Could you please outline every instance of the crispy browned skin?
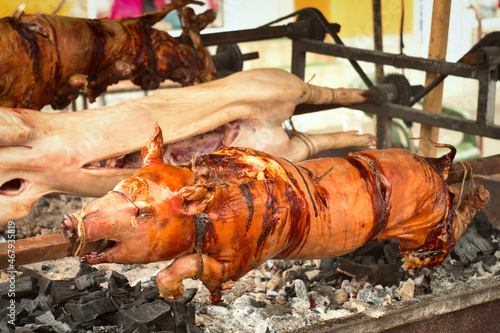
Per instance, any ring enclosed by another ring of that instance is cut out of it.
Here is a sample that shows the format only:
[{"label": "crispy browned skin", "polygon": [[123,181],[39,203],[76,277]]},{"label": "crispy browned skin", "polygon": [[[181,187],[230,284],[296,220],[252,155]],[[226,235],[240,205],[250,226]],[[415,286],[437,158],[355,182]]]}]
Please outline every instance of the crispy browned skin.
[{"label": "crispy browned skin", "polygon": [[210,56],[201,44],[198,32],[215,19],[215,13],[211,10],[199,15],[194,15],[191,8],[184,8],[182,16],[186,29],[183,37],[189,44],[182,44],[167,33],[151,27],[162,19],[167,13],[199,1],[183,0],[175,0],[156,12],[136,18],[128,18],[116,20],[95,20],[40,14],[23,14],[18,17],[7,17],[0,19],[0,43],[2,50],[0,57],[0,106],[33,109],[38,110],[48,104],[57,109],[63,108],[76,98],[81,90],[85,90],[91,102],[111,85],[123,79],[129,79],[144,89],[156,89],[163,80],[169,79],[185,85],[208,81],[217,76]]},{"label": "crispy browned skin", "polygon": [[269,259],[316,259],[333,257],[347,253],[374,239],[397,238],[409,268],[418,269],[439,264],[448,255],[475,212],[486,204],[489,193],[480,186],[471,192],[456,214],[453,205],[453,196],[446,186],[445,179],[456,150],[450,145],[451,152],[440,159],[423,158],[401,149],[375,150],[356,153],[346,157],[317,159],[294,164],[284,159],[246,148],[223,148],[211,154],[200,156],[187,168],[164,164],[161,156],[162,138],[158,127],[155,135],[143,150],[144,163],[140,172],[117,185],[113,191],[63,221],[63,231],[74,243],[74,253],[83,262],[93,264],[105,262],[138,263],[175,259],[173,263],[157,275],[157,282],[161,296],[175,298],[183,294],[182,279],[199,278],[210,291],[212,304],[221,301],[221,291],[231,287],[234,282]]}]

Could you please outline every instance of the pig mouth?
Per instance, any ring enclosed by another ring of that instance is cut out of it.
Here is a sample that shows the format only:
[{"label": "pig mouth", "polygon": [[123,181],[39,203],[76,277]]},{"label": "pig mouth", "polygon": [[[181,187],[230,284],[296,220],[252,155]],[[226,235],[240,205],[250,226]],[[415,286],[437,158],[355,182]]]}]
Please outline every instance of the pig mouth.
[{"label": "pig mouth", "polygon": [[[117,245],[116,241],[108,239],[102,239],[97,241],[86,243],[83,249],[83,253],[76,254],[75,256],[79,256],[79,261],[82,263],[93,264],[101,262],[105,255]],[[91,252],[86,252],[91,249],[95,249]]]},{"label": "pig mouth", "polygon": [[[211,153],[224,146],[230,146],[236,139],[240,132],[240,121],[236,120],[218,127],[208,132],[190,137],[186,139],[168,143],[163,146],[163,158],[165,163],[170,164],[181,165],[189,163],[194,156],[198,155]],[[141,151],[135,151],[130,153],[113,156],[108,158],[87,163],[82,168],[89,171],[108,169],[139,169],[142,164]]]},{"label": "pig mouth", "polygon": [[75,227],[72,218],[66,215],[61,223],[62,234],[66,239],[70,240],[70,244],[69,253],[75,257],[79,257],[80,262],[90,264],[95,264],[102,261],[107,253],[113,249],[119,243],[115,240],[111,239],[101,239],[90,242],[85,242],[85,232],[80,230],[83,226],[80,222],[75,229]]}]

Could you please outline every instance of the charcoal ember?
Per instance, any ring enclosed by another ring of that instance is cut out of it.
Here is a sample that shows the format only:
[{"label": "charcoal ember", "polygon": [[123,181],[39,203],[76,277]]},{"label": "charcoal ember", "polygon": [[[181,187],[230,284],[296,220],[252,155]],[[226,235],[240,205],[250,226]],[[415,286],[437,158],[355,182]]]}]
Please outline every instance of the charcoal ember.
[{"label": "charcoal ember", "polygon": [[41,268],[42,272],[46,273],[54,268],[54,265],[52,264],[45,264],[41,266]]},{"label": "charcoal ember", "polygon": [[69,279],[67,280],[56,280],[52,281],[51,291],[50,292],[50,296],[54,298],[55,302],[58,304],[64,303],[68,301],[80,298],[82,294],[76,287],[73,279]]},{"label": "charcoal ember", "polygon": [[43,294],[47,295],[51,293],[50,292],[52,285],[52,280],[44,277],[43,276],[40,280],[39,278],[38,284],[39,294]]},{"label": "charcoal ember", "polygon": [[23,309],[28,313],[30,313],[36,310],[37,308],[37,302],[34,300],[26,298],[22,298],[18,307]]},{"label": "charcoal ember", "polygon": [[75,279],[82,276],[95,272],[97,272],[100,270],[96,268],[87,264],[81,263],[80,262],[79,270],[75,276]]},{"label": "charcoal ember", "polygon": [[292,267],[284,271],[282,275],[286,282],[287,281],[294,280],[294,279],[299,278],[300,278],[303,271],[302,266],[298,265],[293,265]]},{"label": "charcoal ember", "polygon": [[[172,309],[174,316],[175,332],[191,332],[196,333],[200,331],[198,327],[197,327],[195,323],[196,311],[194,305],[190,304],[185,304],[178,301],[171,303]],[[166,329],[168,324],[166,325],[162,325],[162,328]],[[168,317],[164,318],[168,320]]]},{"label": "charcoal ember", "polygon": [[118,290],[122,288],[130,287],[128,279],[122,274],[116,271],[113,271],[110,276],[109,278],[108,287],[110,291],[110,293],[112,293],[116,290]]},{"label": "charcoal ember", "polygon": [[483,210],[479,210],[475,215],[473,219],[469,225],[469,227],[473,225],[474,225],[479,235],[484,238],[487,239],[492,235],[495,233],[493,225],[490,222],[487,216]]},{"label": "charcoal ember", "polygon": [[278,303],[273,303],[275,304],[271,304],[266,307],[266,314],[271,317],[272,316],[276,316],[274,317],[288,315],[292,313],[292,309],[288,306],[283,305]]},{"label": "charcoal ember", "polygon": [[304,274],[307,278],[308,280],[313,282],[318,281],[321,279],[321,271],[318,269],[312,269],[314,270],[309,270],[304,272]]},{"label": "charcoal ember", "polygon": [[[17,298],[33,297],[38,294],[38,282],[36,278],[32,276],[21,276],[14,279],[15,290],[15,294]],[[1,284],[0,285],[0,297],[4,298],[8,298],[9,292],[11,289],[11,285],[10,280]]]},{"label": "charcoal ember", "polygon": [[[7,321],[0,321],[0,332],[3,333],[9,333],[12,331],[8,328],[10,327],[7,325]],[[28,333],[31,331],[26,331],[26,333]]]},{"label": "charcoal ember", "polygon": [[32,277],[37,281],[41,279],[43,277],[40,274],[35,271],[31,269],[23,269],[20,277]]},{"label": "charcoal ember", "polygon": [[477,230],[476,225],[470,225],[466,230],[463,235],[459,238],[455,247],[452,252],[452,255],[462,261],[468,263],[474,261],[479,255],[484,254],[489,254],[493,253],[496,249],[488,240],[480,236]]},{"label": "charcoal ember", "polygon": [[153,302],[149,303],[143,304],[141,306],[128,309],[120,309],[117,314],[121,323],[120,327],[126,328],[135,323],[148,325],[159,321],[170,314],[171,306],[165,302],[158,299]]},{"label": "charcoal ember", "polygon": [[378,285],[374,287],[368,286],[359,290],[356,298],[362,302],[377,306],[381,306],[386,298],[387,292],[381,285]]},{"label": "charcoal ember", "polygon": [[142,289],[140,297],[141,297],[147,301],[149,302],[159,297],[159,292],[157,286],[153,286],[155,287],[147,287],[143,289]]},{"label": "charcoal ember", "polygon": [[78,290],[84,290],[91,287],[95,287],[97,286],[104,280],[106,273],[107,272],[103,271],[96,270],[83,275],[79,276],[75,278],[75,285]]},{"label": "charcoal ember", "polygon": [[60,321],[55,319],[54,315],[49,311],[47,311],[36,317],[36,324],[26,325],[30,328],[35,328],[38,330],[47,329],[49,328],[56,332],[64,333],[72,331],[69,325]]},{"label": "charcoal ember", "polygon": [[496,264],[497,260],[497,259],[494,254],[483,254],[476,257],[473,262],[482,262],[487,266],[492,266]]},{"label": "charcoal ember", "polygon": [[64,308],[67,313],[71,314],[73,321],[81,323],[92,321],[102,314],[105,313],[115,311],[116,309],[111,300],[105,297],[94,299],[86,301],[82,301],[81,297],[78,301],[72,301],[65,303]]},{"label": "charcoal ember", "polygon": [[376,282],[379,278],[380,274],[376,266],[359,264],[351,261],[344,258],[339,258],[339,263],[338,270],[347,275],[353,278],[357,281],[365,281],[372,284]]},{"label": "charcoal ember", "polygon": [[403,269],[401,268],[402,264],[400,261],[395,263],[379,264],[377,268],[379,276],[375,283],[385,286],[390,286],[397,285],[401,280],[402,272],[399,272]]},{"label": "charcoal ember", "polygon": [[37,308],[43,311],[47,311],[53,307],[55,303],[54,299],[49,295],[41,294],[39,294],[34,300],[36,304]]},{"label": "charcoal ember", "polygon": [[187,304],[191,302],[195,296],[198,290],[197,288],[187,288],[189,289],[185,289],[183,296],[181,298],[177,299],[176,303],[178,303]]}]

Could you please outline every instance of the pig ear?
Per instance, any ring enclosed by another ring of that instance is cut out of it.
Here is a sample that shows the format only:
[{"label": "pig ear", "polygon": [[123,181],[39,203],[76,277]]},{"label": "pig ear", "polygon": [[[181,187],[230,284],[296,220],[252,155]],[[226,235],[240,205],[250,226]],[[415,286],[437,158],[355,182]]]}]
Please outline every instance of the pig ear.
[{"label": "pig ear", "polygon": [[163,147],[163,140],[161,128],[157,122],[155,125],[155,130],[152,136],[148,141],[143,149],[142,148],[141,154],[143,161],[143,165],[149,165],[157,163],[163,161],[162,151]]},{"label": "pig ear", "polygon": [[200,214],[204,210],[208,204],[213,198],[214,194],[208,187],[196,186],[186,186],[181,189],[181,196],[184,202],[184,206],[183,211],[184,214],[192,216]]}]

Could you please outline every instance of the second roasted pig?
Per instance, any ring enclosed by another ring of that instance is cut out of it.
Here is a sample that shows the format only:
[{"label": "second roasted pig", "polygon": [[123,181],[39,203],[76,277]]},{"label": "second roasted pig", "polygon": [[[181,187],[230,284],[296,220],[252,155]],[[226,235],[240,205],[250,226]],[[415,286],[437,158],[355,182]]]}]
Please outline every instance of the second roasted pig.
[{"label": "second roasted pig", "polygon": [[371,240],[397,238],[408,269],[436,266],[448,255],[476,212],[486,204],[490,195],[483,187],[477,187],[456,207],[445,181],[456,150],[450,145],[450,153],[438,159],[420,157],[402,149],[364,151],[344,157],[316,159],[294,164],[284,159],[246,148],[223,148],[211,154],[199,156],[186,168],[163,163],[161,130],[157,127],[155,133],[142,152],[144,160],[141,170],[133,176],[120,182],[113,190],[80,211],[65,217],[62,224],[63,232],[73,243],[73,253],[82,263],[95,264],[108,262],[134,264],[176,259],[156,276],[156,280],[161,296],[175,299],[183,294],[182,279],[199,278],[210,292],[212,304],[221,301],[221,291],[231,287],[239,278],[271,258],[300,260],[334,257],[350,252]]},{"label": "second roasted pig", "polygon": [[[199,15],[194,15],[193,9],[185,6],[202,2],[189,0],[174,0],[157,11],[135,18],[127,18],[116,20],[106,20],[88,19],[40,14],[24,14],[14,17],[5,17],[0,19],[0,45],[2,49],[0,56],[0,106],[40,110],[49,103],[54,109],[62,109],[76,99],[80,91],[85,91],[91,102],[106,90],[108,86],[124,79],[129,79],[144,89],[156,89],[160,83],[167,79],[186,85],[208,81],[216,78],[216,71],[208,52],[201,44],[199,32],[215,19],[215,13],[211,10]],[[185,30],[182,35],[190,44],[181,43],[166,32],[151,28],[154,24],[161,20],[170,12],[181,8]]]}]

